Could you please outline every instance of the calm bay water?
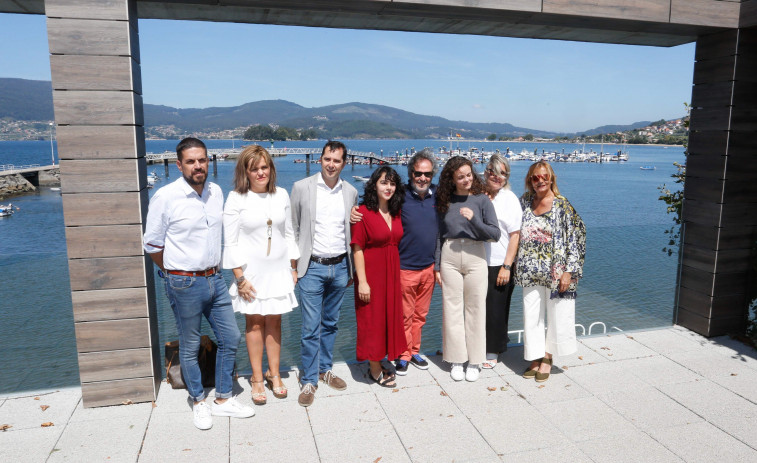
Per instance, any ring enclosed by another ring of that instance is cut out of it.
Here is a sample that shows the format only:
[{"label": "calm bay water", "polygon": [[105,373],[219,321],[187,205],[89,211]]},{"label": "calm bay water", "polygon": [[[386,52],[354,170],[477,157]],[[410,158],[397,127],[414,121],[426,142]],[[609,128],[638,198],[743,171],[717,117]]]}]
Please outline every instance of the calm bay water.
[{"label": "calm bay water", "polygon": [[[672,321],[677,257],[669,257],[660,250],[667,244],[665,232],[673,219],[666,214],[656,186],[670,182],[675,162],[684,162],[682,147],[630,146],[630,161],[620,164],[554,163],[560,190],[576,208],[587,226],[587,251],[584,279],[579,283],[576,320],[587,328],[594,322],[602,322],[609,329],[631,330],[671,325]],[[60,192],[43,189],[38,193],[4,200],[22,208],[13,217],[0,219],[0,267],[2,287],[0,302],[0,336],[6,348],[0,380],[0,393],[56,387],[79,384]],[[0,164],[50,164],[50,142],[0,142]],[[351,287],[346,293],[335,351],[335,361],[354,361],[355,323]],[[450,146],[448,142],[428,140],[358,140],[345,143],[350,149],[388,154],[426,147]],[[299,356],[300,321],[299,308],[282,318],[282,365],[297,365]],[[488,151],[561,150],[568,152],[582,147],[576,145],[502,142],[454,142],[453,149],[474,147]],[[437,287],[423,337],[422,351],[432,353],[441,347],[441,294]],[[280,186],[291,192],[292,183],[306,176],[306,164],[292,162],[294,156],[275,158]],[[161,279],[156,277],[161,342],[177,338],[173,316],[166,300]],[[218,176],[210,179],[230,192],[234,161],[218,162]],[[512,189],[518,196],[523,192],[523,180],[530,162],[512,162]],[[511,311],[510,330],[522,329],[521,290],[516,288]],[[370,176],[371,167],[345,166],[342,177],[362,191],[362,185],[351,176]],[[147,166],[161,177],[156,189],[179,177],[179,171],[171,164],[168,180],[162,165]],[[174,149],[177,141],[149,141],[146,150],[156,152]],[[237,365],[242,373],[250,370],[244,343],[238,352]],[[320,142],[277,142],[276,147],[296,147],[323,146]],[[209,140],[208,148],[231,148],[231,140]],[[406,166],[395,166],[402,177],[407,178]],[[657,170],[639,170],[642,165],[655,165]],[[239,329],[244,330],[244,319],[238,315]],[[600,150],[600,145],[587,145],[586,149]],[[311,173],[319,171],[320,165],[312,164]],[[617,149],[606,145],[605,152]]]}]

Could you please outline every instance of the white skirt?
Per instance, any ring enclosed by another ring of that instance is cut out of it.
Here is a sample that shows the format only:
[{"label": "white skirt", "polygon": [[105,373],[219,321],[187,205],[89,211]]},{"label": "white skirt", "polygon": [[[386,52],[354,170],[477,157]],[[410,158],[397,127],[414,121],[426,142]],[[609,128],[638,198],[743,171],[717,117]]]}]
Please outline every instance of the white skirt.
[{"label": "white skirt", "polygon": [[277,315],[291,312],[293,308],[299,306],[293,291],[291,293],[278,297],[264,298],[266,299],[258,298],[254,299],[249,303],[237,295],[231,296],[234,311],[248,315]]}]

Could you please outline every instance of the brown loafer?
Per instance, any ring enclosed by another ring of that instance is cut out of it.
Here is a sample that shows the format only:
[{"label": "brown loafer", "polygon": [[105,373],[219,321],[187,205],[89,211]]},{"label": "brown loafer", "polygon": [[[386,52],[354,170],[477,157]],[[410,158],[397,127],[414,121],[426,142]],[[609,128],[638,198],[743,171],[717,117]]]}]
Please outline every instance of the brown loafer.
[{"label": "brown loafer", "polygon": [[346,382],[334,374],[332,370],[327,371],[327,372],[319,374],[319,380],[323,382],[332,388],[339,391],[344,390],[347,388]]},{"label": "brown loafer", "polygon": [[[550,375],[550,372],[545,373],[541,373],[537,371],[535,375],[535,381],[538,382],[544,382],[548,380]],[[553,363],[552,359],[543,358],[541,363],[545,363],[550,365],[550,370]]]},{"label": "brown loafer", "polygon": [[316,387],[309,383],[307,383],[302,386],[301,391],[298,398],[298,402],[300,406],[306,407],[310,406],[314,402],[314,398]]}]

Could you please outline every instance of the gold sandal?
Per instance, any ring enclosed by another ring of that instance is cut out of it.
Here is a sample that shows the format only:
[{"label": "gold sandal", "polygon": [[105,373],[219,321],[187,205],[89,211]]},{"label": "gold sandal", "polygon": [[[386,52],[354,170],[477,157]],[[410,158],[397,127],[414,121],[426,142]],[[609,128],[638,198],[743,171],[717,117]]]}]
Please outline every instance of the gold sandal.
[{"label": "gold sandal", "polygon": [[284,386],[274,387],[273,379],[277,378],[281,379],[279,375],[273,376],[269,370],[264,376],[266,382],[269,388],[273,393],[274,397],[281,399],[285,399],[288,395],[288,389]]},{"label": "gold sandal", "polygon": [[[256,392],[252,391],[251,396],[252,394],[252,400],[255,405],[263,405],[267,403],[267,395],[264,387],[263,392]],[[265,381],[250,381],[253,386],[256,384],[263,384]]]}]

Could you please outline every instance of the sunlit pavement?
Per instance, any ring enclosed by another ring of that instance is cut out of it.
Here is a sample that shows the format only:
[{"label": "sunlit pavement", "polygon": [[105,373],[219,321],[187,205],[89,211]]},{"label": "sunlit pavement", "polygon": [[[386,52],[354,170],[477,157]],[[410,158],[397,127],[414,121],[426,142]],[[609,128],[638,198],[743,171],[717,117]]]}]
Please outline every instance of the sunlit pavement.
[{"label": "sunlit pavement", "polygon": [[[424,371],[410,366],[407,376],[397,377],[397,389],[381,388],[367,377],[367,364],[338,364],[333,370],[349,384],[342,393],[321,385],[311,408],[298,406],[296,370],[282,373],[290,397],[280,401],[268,391],[268,404],[255,407],[256,415],[248,419],[215,418],[212,430],[200,431],[193,426],[191,409],[185,390],[173,390],[164,382],[156,402],[84,410],[79,388],[0,397],[0,427],[11,426],[0,432],[0,462],[107,461],[111,462],[220,461],[290,462],[512,462],[637,462],[697,461],[757,462],[757,351],[727,337],[708,339],[680,327],[581,338],[577,354],[556,359],[550,380],[541,384],[520,376],[528,364],[522,359],[522,347],[511,347],[494,370],[483,370],[478,382],[454,382],[440,356],[429,356],[430,369]],[[249,377],[242,377],[234,388],[240,402],[251,405]]]}]

